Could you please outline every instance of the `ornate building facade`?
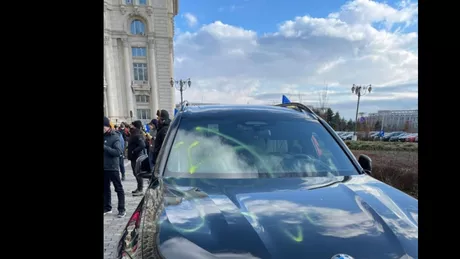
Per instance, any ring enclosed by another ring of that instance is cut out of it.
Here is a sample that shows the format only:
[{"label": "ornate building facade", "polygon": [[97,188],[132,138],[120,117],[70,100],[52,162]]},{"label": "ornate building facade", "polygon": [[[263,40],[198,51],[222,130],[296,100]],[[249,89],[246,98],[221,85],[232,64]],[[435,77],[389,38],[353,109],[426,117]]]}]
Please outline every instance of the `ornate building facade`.
[{"label": "ornate building facade", "polygon": [[170,80],[173,76],[173,54],[174,17],[178,12],[178,0],[104,0],[104,112],[112,122],[117,123],[124,121],[141,120],[146,123],[155,117],[156,110],[161,109],[167,110],[172,114],[174,107],[174,89],[170,84]]}]

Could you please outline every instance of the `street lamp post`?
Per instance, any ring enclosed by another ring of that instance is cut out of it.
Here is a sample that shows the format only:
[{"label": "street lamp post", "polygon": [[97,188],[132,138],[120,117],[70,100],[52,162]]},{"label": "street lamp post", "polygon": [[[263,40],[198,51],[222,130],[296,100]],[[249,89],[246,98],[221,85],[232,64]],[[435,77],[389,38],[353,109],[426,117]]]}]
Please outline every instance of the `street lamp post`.
[{"label": "street lamp post", "polygon": [[353,84],[353,86],[351,89],[352,93],[357,95],[358,96],[356,112],[355,125],[354,129],[353,140],[357,140],[357,136],[356,134],[358,122],[358,117],[359,105],[361,96],[367,95],[367,94],[371,92],[372,88],[371,85],[367,86],[360,86]]},{"label": "street lamp post", "polygon": [[185,80],[179,79],[181,80],[175,81],[172,77],[170,81],[171,87],[175,87],[179,92],[180,90],[181,101],[181,105],[182,107],[183,99],[183,91],[187,90],[186,89],[191,87],[191,82],[190,78],[189,78]]}]

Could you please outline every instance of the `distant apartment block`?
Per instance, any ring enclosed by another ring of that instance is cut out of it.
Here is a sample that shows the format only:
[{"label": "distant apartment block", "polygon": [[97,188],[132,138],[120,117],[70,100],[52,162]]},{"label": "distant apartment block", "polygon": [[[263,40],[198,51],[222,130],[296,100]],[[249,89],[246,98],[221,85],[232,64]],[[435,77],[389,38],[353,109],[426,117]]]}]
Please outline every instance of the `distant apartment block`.
[{"label": "distant apartment block", "polygon": [[392,130],[402,130],[408,126],[411,131],[418,132],[418,110],[381,110],[376,113],[369,113],[367,117],[367,123],[372,127],[379,121],[383,127],[385,131]]}]

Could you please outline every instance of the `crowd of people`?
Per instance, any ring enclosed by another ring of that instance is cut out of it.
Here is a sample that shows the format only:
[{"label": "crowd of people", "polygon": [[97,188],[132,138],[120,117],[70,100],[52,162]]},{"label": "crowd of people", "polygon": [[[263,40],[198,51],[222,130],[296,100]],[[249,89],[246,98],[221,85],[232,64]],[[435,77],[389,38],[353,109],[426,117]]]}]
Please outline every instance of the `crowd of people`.
[{"label": "crowd of people", "polygon": [[149,170],[153,171],[156,159],[160,151],[171,121],[169,117],[169,113],[165,110],[158,110],[156,114],[157,118],[150,121],[148,125],[148,131],[144,128],[140,120],[134,121],[130,124],[123,122],[119,125],[113,125],[107,117],[104,117],[104,215],[112,212],[110,183],[112,183],[117,194],[118,202],[118,217],[126,217],[125,200],[125,193],[122,182],[126,180],[124,161],[125,157],[129,161],[137,182],[137,188],[131,192],[133,196],[142,196],[144,192],[143,184],[145,180],[136,173],[136,162],[141,155],[148,155]]}]

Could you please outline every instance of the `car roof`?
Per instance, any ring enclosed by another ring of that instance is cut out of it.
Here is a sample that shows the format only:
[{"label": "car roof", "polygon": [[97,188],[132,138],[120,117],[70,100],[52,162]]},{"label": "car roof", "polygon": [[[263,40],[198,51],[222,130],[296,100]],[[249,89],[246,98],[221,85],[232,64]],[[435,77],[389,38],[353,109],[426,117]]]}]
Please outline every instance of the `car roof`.
[{"label": "car roof", "polygon": [[290,108],[268,105],[204,105],[202,106],[188,106],[185,110],[181,112],[181,117],[185,118],[192,117],[197,119],[202,118],[221,118],[247,115],[249,116],[254,115],[258,115],[262,116],[265,115],[273,118],[274,119],[283,117],[289,119],[309,119],[314,120],[314,117],[305,116],[306,114]]}]

